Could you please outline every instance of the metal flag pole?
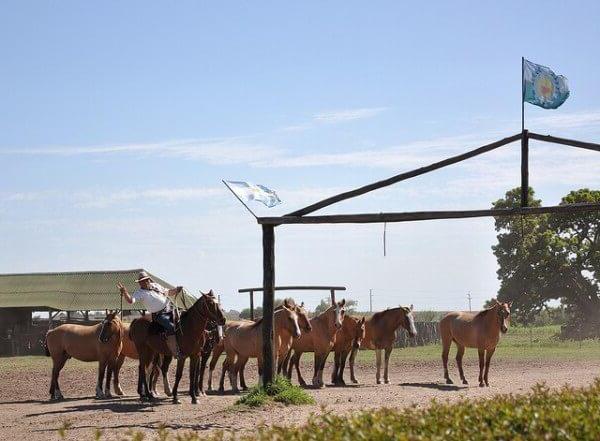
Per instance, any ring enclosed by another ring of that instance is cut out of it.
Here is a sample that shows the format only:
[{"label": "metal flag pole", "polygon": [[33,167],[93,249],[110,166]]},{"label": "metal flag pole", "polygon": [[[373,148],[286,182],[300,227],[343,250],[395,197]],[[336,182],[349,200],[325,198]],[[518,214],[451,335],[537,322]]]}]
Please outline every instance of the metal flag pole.
[{"label": "metal flag pole", "polygon": [[521,93],[522,115],[522,133],[524,130],[524,105],[525,99],[524,101],[525,95],[525,90],[524,69],[524,57],[522,57],[522,71],[521,69],[522,77],[522,89]]},{"label": "metal flag pole", "polygon": [[258,218],[255,214],[248,206],[232,189],[227,183],[225,180],[222,180],[223,183],[231,192],[250,213],[255,219],[259,219]]}]

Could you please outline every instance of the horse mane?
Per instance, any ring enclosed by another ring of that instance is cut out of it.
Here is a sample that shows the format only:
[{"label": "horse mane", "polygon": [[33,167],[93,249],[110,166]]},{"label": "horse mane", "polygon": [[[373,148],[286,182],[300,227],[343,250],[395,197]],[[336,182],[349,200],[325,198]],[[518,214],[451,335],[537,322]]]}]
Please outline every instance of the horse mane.
[{"label": "horse mane", "polygon": [[476,314],[476,318],[478,316],[482,317],[486,315],[491,311],[497,307],[497,305],[495,305],[491,307],[480,311]]},{"label": "horse mane", "polygon": [[399,307],[389,308],[383,311],[381,311],[374,313],[371,317],[371,323],[375,323],[380,320],[389,312],[401,309],[405,311],[406,313],[407,307],[401,306],[397,306]]}]

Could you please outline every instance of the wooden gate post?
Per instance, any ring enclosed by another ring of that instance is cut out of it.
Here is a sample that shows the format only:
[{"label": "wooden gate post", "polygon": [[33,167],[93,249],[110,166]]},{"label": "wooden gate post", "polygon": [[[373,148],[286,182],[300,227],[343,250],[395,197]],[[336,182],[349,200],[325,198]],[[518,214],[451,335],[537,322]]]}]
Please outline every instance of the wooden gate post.
[{"label": "wooden gate post", "polygon": [[521,207],[527,207],[528,205],[529,174],[528,167],[528,155],[529,157],[528,141],[529,137],[527,128],[522,131],[521,144]]},{"label": "wooden gate post", "polygon": [[253,297],[254,292],[252,291],[251,290],[249,294],[250,300],[250,318],[253,322],[254,318],[254,295]]},{"label": "wooden gate post", "polygon": [[263,317],[262,338],[263,346],[262,350],[263,360],[262,374],[263,386],[273,382],[275,370],[274,367],[274,347],[273,343],[274,337],[274,299],[275,277],[274,229],[274,225],[262,225],[263,233]]}]

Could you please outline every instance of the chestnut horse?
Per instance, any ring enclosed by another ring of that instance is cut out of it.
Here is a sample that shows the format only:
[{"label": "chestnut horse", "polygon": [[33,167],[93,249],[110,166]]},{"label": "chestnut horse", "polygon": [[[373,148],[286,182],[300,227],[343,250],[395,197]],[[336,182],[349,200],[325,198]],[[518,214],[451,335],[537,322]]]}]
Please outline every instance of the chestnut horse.
[{"label": "chestnut horse", "polygon": [[[389,360],[396,338],[396,331],[399,327],[403,327],[408,333],[410,337],[415,337],[417,333],[414,322],[413,306],[408,307],[402,306],[385,310],[374,314],[366,321],[365,330],[365,336],[359,348],[372,349],[376,350],[376,380],[377,384],[381,384],[380,373],[382,361],[382,350],[385,350],[384,380],[385,384],[389,384]],[[351,353],[350,360],[351,381],[357,383],[354,373],[354,365],[356,354],[358,349],[354,348]]]},{"label": "chestnut horse", "polygon": [[333,348],[334,354],[334,367],[331,378],[332,384],[339,385],[346,385],[343,376],[346,361],[348,356],[353,348],[358,349],[365,335],[365,316],[360,319],[345,314],[342,324],[342,328],[336,335],[336,340]]},{"label": "chestnut horse", "polygon": [[462,360],[466,347],[477,348],[479,357],[479,387],[489,386],[488,377],[489,367],[491,358],[499,341],[500,333],[507,333],[509,324],[512,302],[506,303],[500,303],[496,300],[494,305],[490,308],[477,313],[467,312],[451,312],[442,318],[439,325],[443,345],[442,356],[444,375],[447,384],[453,384],[448,373],[448,356],[451,344],[454,340],[457,346],[456,360],[462,384],[468,384],[463,371]]},{"label": "chestnut horse", "polygon": [[336,334],[342,327],[342,323],[345,313],[345,299],[339,302],[332,301],[333,304],[324,312],[310,320],[312,330],[294,341],[292,345],[293,352],[287,371],[287,375],[291,380],[293,367],[295,366],[299,384],[306,387],[306,383],[302,377],[299,366],[300,356],[305,352],[314,352],[314,373],[312,381],[313,386],[318,387],[324,387],[323,376],[323,371],[326,360],[336,341]]},{"label": "chestnut horse", "polygon": [[[120,396],[125,395],[120,385],[119,377],[120,371],[126,358],[129,358],[139,360],[139,356],[134,343],[129,336],[130,323],[123,322],[122,349],[116,363],[113,382],[115,393]],[[161,359],[157,362],[152,375],[153,380],[151,383],[151,387],[154,394],[156,394],[156,384],[158,377],[158,365],[162,374],[164,391],[165,395],[169,397],[172,396],[171,387],[168,380],[168,369],[170,362],[170,357],[168,361],[166,356],[160,356]],[[140,392],[138,389],[138,395]]]},{"label": "chestnut horse", "polygon": [[[52,376],[50,388],[50,399],[54,401],[63,399],[58,380],[59,374],[68,359],[72,357],[78,360],[87,362],[98,361],[99,365],[96,389],[96,398],[100,399],[111,397],[110,386],[111,375],[116,366],[116,362],[122,347],[122,324],[116,312],[112,312],[100,323],[92,326],[72,324],[63,324],[47,332],[45,342],[46,355],[51,356],[53,363]],[[103,383],[106,372],[106,384],[103,392]]]},{"label": "chestnut horse", "polygon": [[[229,372],[230,383],[233,391],[238,393],[237,376],[249,358],[257,358],[259,374],[262,375],[262,332],[263,322],[262,318],[255,322],[242,321],[234,322],[226,328],[223,342],[226,355],[223,364],[219,390],[223,393],[225,372]],[[287,354],[292,344],[294,338],[300,337],[301,331],[298,322],[298,315],[290,303],[286,300],[281,307],[274,312],[274,346],[276,361]]]},{"label": "chestnut horse", "polygon": [[[212,290],[207,294],[203,293],[197,301],[186,311],[182,313],[176,333],[178,341],[179,349],[182,355],[177,361],[176,377],[172,393],[174,405],[179,403],[177,392],[185,364],[185,359],[190,357],[190,393],[192,405],[197,403],[196,388],[198,361],[198,356],[204,344],[206,326],[209,320],[213,321],[220,325],[225,324],[225,318]],[[140,318],[133,321],[130,327],[130,336],[134,342],[139,355],[138,385],[141,399],[155,400],[154,395],[149,387],[149,375],[157,354],[172,355],[162,335],[158,324],[154,324],[144,318]]]}]

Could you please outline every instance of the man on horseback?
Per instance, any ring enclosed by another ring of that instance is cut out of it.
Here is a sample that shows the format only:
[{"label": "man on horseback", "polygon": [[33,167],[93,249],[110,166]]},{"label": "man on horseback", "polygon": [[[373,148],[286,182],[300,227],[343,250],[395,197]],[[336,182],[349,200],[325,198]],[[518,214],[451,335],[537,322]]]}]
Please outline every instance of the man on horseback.
[{"label": "man on horseback", "polygon": [[121,282],[116,285],[122,295],[130,305],[140,300],[144,304],[146,309],[151,313],[153,321],[159,324],[165,331],[167,338],[167,345],[175,358],[179,358],[180,353],[177,342],[175,326],[172,320],[173,316],[172,303],[168,296],[175,296],[181,292],[183,288],[180,286],[172,289],[168,289],[153,281],[145,271],[141,271],[136,281],[141,286],[131,296]]}]

